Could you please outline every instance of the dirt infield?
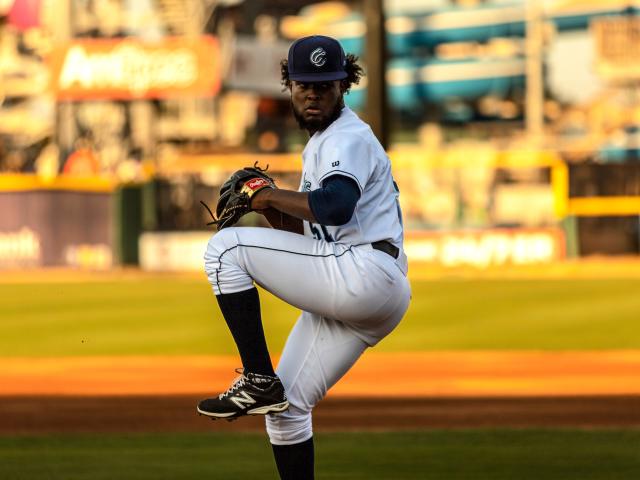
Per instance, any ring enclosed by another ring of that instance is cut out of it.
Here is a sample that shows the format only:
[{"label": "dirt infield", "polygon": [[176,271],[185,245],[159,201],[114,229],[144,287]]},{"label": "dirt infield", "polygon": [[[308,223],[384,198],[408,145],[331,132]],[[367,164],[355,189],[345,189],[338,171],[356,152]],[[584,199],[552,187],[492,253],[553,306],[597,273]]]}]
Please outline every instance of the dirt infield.
[{"label": "dirt infield", "polygon": [[[640,351],[614,351],[610,352],[443,352],[365,355],[352,371],[334,388],[314,413],[314,425],[317,430],[392,430],[434,428],[521,427],[640,427]],[[34,434],[57,432],[152,431],[262,430],[263,419],[247,418],[233,423],[209,421],[196,415],[194,410],[197,400],[227,388],[238,359],[233,357],[88,357],[84,358],[28,359],[5,358],[0,373],[0,434]]]},{"label": "dirt infield", "polygon": [[[640,396],[589,396],[584,397],[402,398],[327,398],[314,411],[314,430],[319,431],[356,431],[413,430],[432,428],[543,427],[565,427],[596,428],[600,427],[640,428]],[[107,432],[260,431],[264,430],[264,418],[249,417],[230,422],[221,420],[213,422],[196,414],[195,405],[202,395],[183,395],[155,396],[27,396],[0,397],[0,435],[60,433]]]}]

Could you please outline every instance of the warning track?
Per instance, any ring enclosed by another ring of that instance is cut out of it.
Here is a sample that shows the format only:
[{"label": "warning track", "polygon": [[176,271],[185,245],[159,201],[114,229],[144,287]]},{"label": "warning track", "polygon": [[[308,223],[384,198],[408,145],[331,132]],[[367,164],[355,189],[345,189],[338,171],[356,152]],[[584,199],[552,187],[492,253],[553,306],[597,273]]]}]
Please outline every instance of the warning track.
[{"label": "warning track", "polygon": [[[355,366],[330,392],[329,396],[386,397],[486,397],[541,396],[628,395],[640,395],[640,350],[624,351],[560,352],[494,351],[464,352],[366,353]],[[177,395],[224,391],[233,379],[233,370],[241,365],[235,356],[136,356],[126,357],[3,358],[0,373],[0,395]]]}]

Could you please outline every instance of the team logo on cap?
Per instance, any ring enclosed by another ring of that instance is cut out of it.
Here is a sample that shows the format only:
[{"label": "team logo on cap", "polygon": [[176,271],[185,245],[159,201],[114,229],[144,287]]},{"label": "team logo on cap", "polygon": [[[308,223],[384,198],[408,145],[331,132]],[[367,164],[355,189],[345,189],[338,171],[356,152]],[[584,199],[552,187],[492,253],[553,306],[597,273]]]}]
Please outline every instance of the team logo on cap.
[{"label": "team logo on cap", "polygon": [[326,52],[323,48],[319,47],[311,52],[310,56],[310,60],[312,64],[313,64],[317,67],[319,67],[323,66],[326,62]]}]

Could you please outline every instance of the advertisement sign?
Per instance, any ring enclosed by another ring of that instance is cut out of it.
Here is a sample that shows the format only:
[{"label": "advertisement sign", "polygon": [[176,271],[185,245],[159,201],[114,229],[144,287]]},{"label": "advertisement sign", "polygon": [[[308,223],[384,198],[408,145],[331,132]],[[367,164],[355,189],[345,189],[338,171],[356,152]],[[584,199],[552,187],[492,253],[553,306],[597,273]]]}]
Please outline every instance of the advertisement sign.
[{"label": "advertisement sign", "polygon": [[527,265],[553,262],[565,258],[565,243],[563,231],[557,228],[537,229],[515,228],[511,229],[493,229],[474,231],[428,232],[413,232],[407,235],[404,246],[410,262],[422,262],[447,267],[469,266],[479,268],[507,265]]},{"label": "advertisement sign", "polygon": [[[437,265],[443,267],[464,267],[487,268],[508,265],[548,264],[566,258],[564,232],[558,228],[510,228],[472,231],[424,232],[415,231],[406,233],[404,245],[409,261]],[[207,243],[213,232],[145,232],[140,238],[140,266],[144,271],[202,271],[204,263],[203,258]]]},{"label": "advertisement sign", "polygon": [[113,265],[112,240],[113,234],[111,196],[110,192],[84,192],[78,191],[33,190],[29,191],[0,191],[0,209],[3,213],[0,217],[0,270],[48,266],[67,266],[94,269],[107,269]]},{"label": "advertisement sign", "polygon": [[208,231],[198,232],[148,232],[141,234],[139,242],[140,266],[144,271],[202,271],[204,267],[204,254],[207,244],[213,233]]},{"label": "advertisement sign", "polygon": [[23,226],[16,230],[0,231],[0,268],[13,268],[32,267],[41,265],[42,261],[42,252],[41,239],[39,234],[30,228]]},{"label": "advertisement sign", "polygon": [[168,37],[159,42],[147,43],[134,38],[112,39],[81,39],[54,50],[49,59],[51,70],[51,88],[59,100],[104,99],[115,99],[164,98],[180,96],[211,96],[216,94],[220,87],[219,47],[217,39],[206,35],[195,39]]}]

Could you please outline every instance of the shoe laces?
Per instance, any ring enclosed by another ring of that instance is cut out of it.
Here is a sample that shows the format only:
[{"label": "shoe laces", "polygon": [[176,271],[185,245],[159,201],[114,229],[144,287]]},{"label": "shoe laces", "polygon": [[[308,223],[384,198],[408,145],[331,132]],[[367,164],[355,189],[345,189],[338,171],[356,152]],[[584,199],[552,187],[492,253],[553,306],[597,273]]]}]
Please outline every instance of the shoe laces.
[{"label": "shoe laces", "polygon": [[240,387],[244,386],[245,382],[249,380],[244,374],[244,368],[236,368],[234,371],[240,375],[234,379],[230,387],[224,392],[217,397],[221,400],[225,397],[231,394]]}]

